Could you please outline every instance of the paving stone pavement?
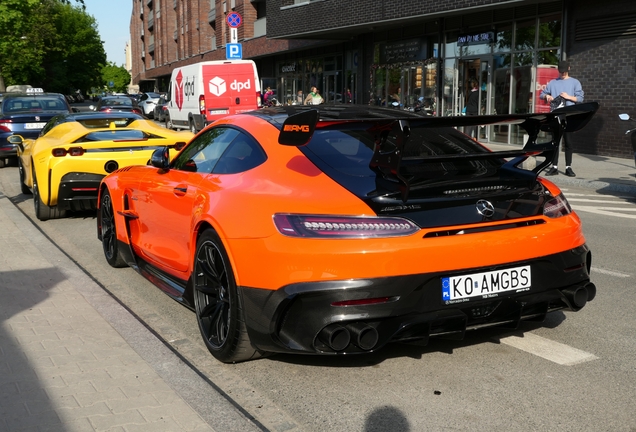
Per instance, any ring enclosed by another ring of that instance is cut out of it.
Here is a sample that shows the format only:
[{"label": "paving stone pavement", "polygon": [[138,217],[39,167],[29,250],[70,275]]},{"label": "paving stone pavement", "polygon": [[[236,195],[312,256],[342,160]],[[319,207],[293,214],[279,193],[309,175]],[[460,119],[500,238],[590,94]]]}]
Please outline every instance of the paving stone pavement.
[{"label": "paving stone pavement", "polygon": [[31,431],[259,431],[260,427],[192,370],[57,248],[0,192],[0,329],[0,432]]}]

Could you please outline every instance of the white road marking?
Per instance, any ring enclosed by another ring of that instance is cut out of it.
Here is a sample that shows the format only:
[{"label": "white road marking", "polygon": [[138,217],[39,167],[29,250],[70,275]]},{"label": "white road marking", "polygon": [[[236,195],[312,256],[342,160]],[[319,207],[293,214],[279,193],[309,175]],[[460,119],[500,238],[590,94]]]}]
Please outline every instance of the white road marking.
[{"label": "white road marking", "polygon": [[561,365],[570,366],[598,359],[595,355],[569,346],[561,343],[557,342],[529,333],[524,333],[522,337],[516,336],[510,336],[499,339],[500,343],[513,347]]},{"label": "white road marking", "polygon": [[621,209],[614,209],[613,211],[609,211],[596,207],[578,206],[574,205],[576,206],[572,206],[575,211],[581,211],[593,213],[601,215],[613,216],[621,218],[636,219],[636,215],[616,213],[616,211],[629,211],[632,209],[619,208]]},{"label": "white road marking", "polygon": [[603,269],[594,267],[592,267],[592,272],[595,272],[612,276],[624,278],[627,278],[632,277],[628,274],[622,273],[620,272]]}]

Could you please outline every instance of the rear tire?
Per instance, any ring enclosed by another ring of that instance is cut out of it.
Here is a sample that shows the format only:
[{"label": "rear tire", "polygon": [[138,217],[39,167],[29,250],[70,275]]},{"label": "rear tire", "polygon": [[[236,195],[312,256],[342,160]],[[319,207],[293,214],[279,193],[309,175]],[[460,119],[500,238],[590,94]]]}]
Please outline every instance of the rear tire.
[{"label": "rear tire", "polygon": [[4,168],[5,166],[5,160],[4,158],[0,158],[0,168]]},{"label": "rear tire", "polygon": [[167,115],[166,113],[165,118],[165,127],[168,129],[172,130],[173,128],[173,124],[168,113]]},{"label": "rear tire", "polygon": [[101,236],[104,255],[109,265],[115,268],[122,268],[128,266],[122,255],[119,248],[119,244],[117,240],[117,232],[115,220],[115,215],[110,194],[106,188],[101,195],[100,205],[101,227]]},{"label": "rear tire", "polygon": [[192,119],[190,119],[189,124],[189,128],[192,133],[195,134],[197,133],[197,131],[194,120]]},{"label": "rear tire", "polygon": [[34,208],[36,217],[41,221],[45,221],[50,219],[54,219],[61,218],[66,216],[66,210],[60,210],[56,207],[50,207],[45,204],[42,200],[39,193],[38,183],[34,171],[33,172],[33,192]]},{"label": "rear tire", "polygon": [[245,325],[244,312],[238,292],[230,262],[219,237],[213,230],[209,229],[202,233],[197,243],[195,258],[192,275],[194,303],[197,321],[204,343],[213,356],[222,362],[231,363],[244,361],[260,357],[260,353],[251,346]]}]

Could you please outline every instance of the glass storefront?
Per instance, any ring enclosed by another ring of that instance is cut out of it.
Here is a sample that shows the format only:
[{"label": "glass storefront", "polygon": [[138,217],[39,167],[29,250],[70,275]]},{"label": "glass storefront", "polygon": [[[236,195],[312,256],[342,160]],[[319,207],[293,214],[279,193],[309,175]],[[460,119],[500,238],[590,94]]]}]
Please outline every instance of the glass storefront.
[{"label": "glass storefront", "polygon": [[[428,52],[428,45],[426,39],[412,39],[394,42],[382,42],[374,45],[374,63],[371,68],[371,88],[368,103],[372,105],[402,108],[420,107],[432,114],[436,114],[437,98],[437,68],[438,60],[434,58],[427,58]],[[433,44],[435,50],[437,46]]]},{"label": "glass storefront", "polygon": [[[440,114],[445,115],[460,115],[465,106],[470,92],[469,84],[473,79],[479,83],[480,101],[479,113],[484,114],[499,114],[541,112],[547,109],[545,103],[537,97],[540,92],[550,80],[558,76],[556,66],[560,58],[561,30],[561,14],[555,14],[525,19],[509,23],[493,23],[480,28],[471,29],[469,33],[454,31],[445,33],[442,103]],[[515,125],[480,128],[480,139],[496,142],[516,144],[524,144],[524,130]]]},{"label": "glass storefront", "polygon": [[343,56],[339,55],[324,56],[319,58],[301,58],[291,61],[277,62],[277,78],[262,78],[264,87],[271,86],[275,93],[278,102],[283,105],[290,105],[303,104],[312,87],[317,88],[325,103],[356,103],[357,91],[356,85],[357,75],[357,51],[347,51],[345,58],[346,64],[343,64]]}]

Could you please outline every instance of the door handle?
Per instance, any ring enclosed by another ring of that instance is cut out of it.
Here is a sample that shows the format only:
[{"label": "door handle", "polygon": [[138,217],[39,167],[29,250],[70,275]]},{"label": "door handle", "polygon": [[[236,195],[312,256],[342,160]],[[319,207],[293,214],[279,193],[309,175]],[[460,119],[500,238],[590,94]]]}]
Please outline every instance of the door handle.
[{"label": "door handle", "polygon": [[174,190],[175,194],[178,195],[185,195],[187,192],[187,187],[175,187]]}]

